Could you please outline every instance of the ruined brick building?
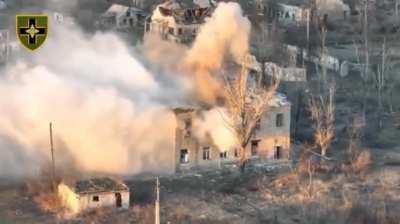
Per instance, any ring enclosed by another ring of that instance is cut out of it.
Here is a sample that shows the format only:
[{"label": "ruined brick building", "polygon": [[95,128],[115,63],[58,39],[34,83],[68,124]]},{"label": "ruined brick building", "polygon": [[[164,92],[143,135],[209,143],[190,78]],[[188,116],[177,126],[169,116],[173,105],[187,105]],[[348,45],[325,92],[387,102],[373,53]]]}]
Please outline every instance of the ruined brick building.
[{"label": "ruined brick building", "polygon": [[[194,169],[217,169],[229,164],[235,164],[239,159],[239,149],[220,149],[213,142],[211,137],[207,140],[201,140],[193,134],[193,121],[206,109],[192,108],[175,108],[174,110],[177,120],[174,143],[171,172],[167,173],[174,173]],[[155,35],[164,40],[174,42],[181,44],[189,44],[193,42],[201,26],[212,14],[217,5],[218,0],[167,0],[157,6],[151,16],[147,17],[145,24],[145,38],[151,35]],[[283,94],[277,94],[270,102],[270,109],[261,120],[247,149],[248,157],[253,161],[265,162],[279,160],[288,160],[290,157],[290,111],[291,105]],[[243,65],[249,69],[250,73],[261,73],[261,67],[253,55],[252,63]]]},{"label": "ruined brick building", "polygon": [[154,34],[165,40],[167,40],[179,43],[191,43],[195,38],[201,25],[205,22],[205,18],[211,16],[212,12],[216,5],[215,1],[211,0],[183,0],[179,1],[175,0],[169,0],[157,6],[152,15],[146,19],[145,28],[145,35]]},{"label": "ruined brick building", "polygon": [[[219,149],[213,142],[211,138],[206,141],[200,141],[193,133],[193,120],[202,111],[197,109],[187,108],[176,108],[174,111],[177,118],[177,125],[175,135],[175,171],[177,172],[195,169],[215,169],[228,164],[235,164],[239,159],[239,153],[238,149]],[[247,148],[247,154],[250,159],[256,162],[268,162],[278,160],[290,160],[290,109],[291,105],[283,94],[277,94],[271,101],[269,110],[257,125],[256,130]]]}]

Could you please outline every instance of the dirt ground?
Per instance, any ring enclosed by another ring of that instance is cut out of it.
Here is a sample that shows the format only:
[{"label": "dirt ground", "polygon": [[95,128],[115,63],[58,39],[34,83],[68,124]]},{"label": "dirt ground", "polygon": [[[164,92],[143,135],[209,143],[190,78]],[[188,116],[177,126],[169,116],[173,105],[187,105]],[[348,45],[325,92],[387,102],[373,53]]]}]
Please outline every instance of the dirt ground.
[{"label": "dirt ground", "polygon": [[[362,175],[347,173],[316,173],[310,186],[310,177],[298,175],[290,169],[284,169],[267,172],[261,172],[249,171],[245,174],[241,174],[235,170],[225,170],[161,178],[161,217],[162,223],[234,223],[335,223],[398,223],[400,212],[400,148],[374,151],[375,164],[366,174]],[[0,187],[0,224],[15,223],[154,223],[154,191],[155,181],[151,178],[146,180],[131,178],[126,181],[130,188],[132,197],[131,206],[128,210],[118,211],[111,209],[102,209],[83,214],[71,219],[64,219],[55,214],[50,214],[40,211],[30,197],[22,196],[20,183]]]}]

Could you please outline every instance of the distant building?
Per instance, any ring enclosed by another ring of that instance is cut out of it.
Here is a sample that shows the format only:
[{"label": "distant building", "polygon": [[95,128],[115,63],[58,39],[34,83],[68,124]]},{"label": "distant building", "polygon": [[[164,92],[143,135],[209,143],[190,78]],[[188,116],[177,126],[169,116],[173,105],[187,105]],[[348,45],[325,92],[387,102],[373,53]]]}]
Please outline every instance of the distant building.
[{"label": "distant building", "polygon": [[293,5],[289,5],[281,3],[278,3],[276,7],[276,11],[275,18],[277,18],[277,21],[281,23],[288,24],[297,24],[301,23],[305,24],[307,21],[307,11],[308,9],[301,6]]},{"label": "distant building", "polygon": [[[177,125],[175,133],[175,158],[176,172],[201,169],[216,169],[222,166],[232,164],[237,164],[239,157],[239,149],[221,149],[216,146],[211,139],[207,141],[197,139],[193,132],[193,121],[202,110],[178,108],[174,110],[177,118]],[[268,112],[259,122],[247,148],[247,154],[251,161],[259,162],[286,161],[290,159],[290,151],[291,147],[290,138],[290,111],[291,105],[283,94],[277,94],[270,102],[270,107]]]},{"label": "distant building", "polygon": [[169,0],[157,6],[152,15],[146,19],[145,28],[145,35],[156,35],[163,39],[179,43],[191,43],[195,38],[201,25],[205,22],[205,18],[210,17],[216,4],[213,0]]},{"label": "distant building", "polygon": [[101,207],[109,207],[122,208],[126,209],[129,208],[129,204],[130,196],[129,188],[123,183],[110,178],[92,178],[94,179],[82,180],[77,182],[74,191],[78,198],[79,204],[79,211],[89,210]]},{"label": "distant building", "polygon": [[264,68],[265,66],[265,74],[269,76],[274,76],[278,78],[282,81],[289,82],[306,82],[307,80],[307,73],[305,68],[291,67],[282,67],[274,63],[270,62],[266,62]]},{"label": "distant building", "polygon": [[73,25],[75,23],[73,17],[66,15],[63,14],[58,12],[54,12],[53,15],[54,20],[59,24],[69,25]]},{"label": "distant building", "polygon": [[100,28],[109,29],[123,30],[127,30],[131,29],[135,27],[141,27],[144,23],[146,17],[146,13],[141,9],[135,7],[131,7],[118,4],[112,4],[106,12],[102,14],[97,22],[97,26]]},{"label": "distant building", "polygon": [[302,1],[285,0],[281,1],[273,2],[268,2],[264,3],[266,8],[264,10],[271,21],[274,20],[283,25],[296,25],[305,24],[307,21],[307,12],[311,12],[311,8],[306,4]]},{"label": "distant building", "polygon": [[[323,56],[320,52],[312,51],[295,46],[291,45],[284,45],[290,58],[296,60],[297,64],[303,63],[298,59],[301,59],[307,62],[310,62],[314,64],[325,68],[330,71],[334,72],[341,75],[343,77],[347,76],[350,70],[350,66],[349,63],[348,58],[343,58],[343,53],[332,54],[334,51],[330,50],[325,54]],[[347,52],[346,55],[352,55]]]},{"label": "distant building", "polygon": [[144,9],[146,5],[146,0],[131,0],[131,6],[141,9]]},{"label": "distant building", "polygon": [[270,20],[274,20],[283,25],[303,25],[307,24],[307,21],[314,22],[321,20],[340,20],[347,19],[350,14],[350,7],[341,0],[332,0],[328,1],[324,0],[314,0],[314,3],[308,1],[300,0],[281,0],[281,1],[265,3],[265,10]]}]

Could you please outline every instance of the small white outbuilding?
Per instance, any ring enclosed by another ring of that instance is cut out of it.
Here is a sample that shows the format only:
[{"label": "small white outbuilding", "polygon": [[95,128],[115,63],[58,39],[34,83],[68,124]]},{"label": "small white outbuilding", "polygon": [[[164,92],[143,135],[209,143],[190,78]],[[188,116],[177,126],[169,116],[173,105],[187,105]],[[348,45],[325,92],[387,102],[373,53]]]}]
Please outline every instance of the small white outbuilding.
[{"label": "small white outbuilding", "polygon": [[76,183],[74,191],[78,195],[79,207],[80,212],[97,208],[102,207],[112,207],[125,209],[129,208],[130,195],[129,188],[123,183],[119,181],[107,177],[105,178],[95,178],[84,180],[79,181]]}]

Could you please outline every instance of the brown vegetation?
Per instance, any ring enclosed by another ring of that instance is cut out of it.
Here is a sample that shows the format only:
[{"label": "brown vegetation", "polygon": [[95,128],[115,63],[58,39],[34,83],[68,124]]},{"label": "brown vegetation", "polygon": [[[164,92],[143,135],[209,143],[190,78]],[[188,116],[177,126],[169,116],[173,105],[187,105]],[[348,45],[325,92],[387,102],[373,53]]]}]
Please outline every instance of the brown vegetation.
[{"label": "brown vegetation", "polygon": [[[234,80],[230,80],[230,77],[226,77],[225,94],[226,106],[228,114],[227,124],[231,129],[234,132],[239,148],[240,167],[243,173],[248,158],[247,157],[246,149],[254,133],[258,121],[268,112],[270,100],[273,98],[279,85],[279,80],[273,80],[271,85],[268,87],[264,87],[259,83],[252,83],[248,74],[248,70],[244,65],[248,62],[244,60],[241,71]],[[248,58],[243,59],[248,61]]]}]

